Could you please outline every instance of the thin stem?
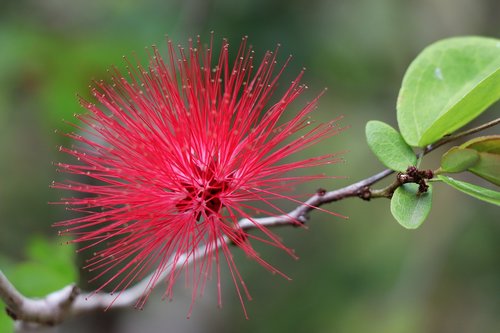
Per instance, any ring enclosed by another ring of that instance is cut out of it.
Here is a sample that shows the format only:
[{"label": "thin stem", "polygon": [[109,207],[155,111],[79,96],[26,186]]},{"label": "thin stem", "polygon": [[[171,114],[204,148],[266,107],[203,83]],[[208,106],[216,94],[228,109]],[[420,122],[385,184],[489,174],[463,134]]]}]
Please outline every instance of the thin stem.
[{"label": "thin stem", "polygon": [[370,199],[381,198],[391,198],[395,190],[400,186],[401,186],[401,183],[397,178],[394,182],[387,186],[381,189],[370,190]]}]

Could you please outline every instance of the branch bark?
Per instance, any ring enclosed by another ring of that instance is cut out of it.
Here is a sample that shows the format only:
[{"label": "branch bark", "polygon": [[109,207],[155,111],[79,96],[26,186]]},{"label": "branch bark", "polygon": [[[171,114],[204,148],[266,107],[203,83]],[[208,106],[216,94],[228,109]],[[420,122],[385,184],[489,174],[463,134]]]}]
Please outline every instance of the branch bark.
[{"label": "branch bark", "polygon": [[[23,296],[10,282],[0,270],[0,297],[6,304],[6,311],[14,320],[45,325],[54,325],[63,321],[67,318],[80,314],[109,308],[111,304],[115,308],[132,306],[138,303],[142,296],[148,293],[153,288],[149,282],[154,272],[138,283],[116,295],[104,293],[81,293],[74,283],[39,299],[34,299]],[[304,223],[309,220],[309,213],[320,206],[349,197],[361,196],[364,191],[370,186],[394,172],[388,169],[375,175],[338,190],[327,192],[320,191],[289,213],[278,216],[249,219],[241,219],[238,224],[241,228],[247,230],[254,229],[258,225],[269,227],[288,225],[297,220]],[[191,264],[195,257],[185,254],[175,259],[175,265],[167,265],[168,269],[162,272],[158,280],[164,279],[172,270],[177,269],[186,264]],[[232,241],[225,237],[224,241],[228,244]],[[197,253],[205,253],[205,250],[200,248]]]}]

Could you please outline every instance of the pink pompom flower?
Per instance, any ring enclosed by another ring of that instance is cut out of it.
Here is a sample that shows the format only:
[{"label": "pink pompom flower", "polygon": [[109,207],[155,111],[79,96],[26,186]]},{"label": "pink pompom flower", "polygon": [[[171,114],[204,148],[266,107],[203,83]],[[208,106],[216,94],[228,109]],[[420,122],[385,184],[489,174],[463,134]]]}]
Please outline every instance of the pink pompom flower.
[{"label": "pink pompom flower", "polygon": [[[193,304],[197,294],[202,292],[209,277],[216,274],[219,304],[221,304],[220,267],[222,261],[227,264],[244,310],[244,296],[251,298],[233,259],[231,245],[241,249],[247,256],[273,272],[284,275],[258,255],[251,243],[260,241],[284,250],[294,257],[293,251],[284,246],[276,235],[252,217],[258,211],[270,216],[286,214],[276,202],[285,199],[301,204],[290,192],[293,185],[328,177],[324,175],[292,176],[288,172],[329,164],[339,160],[333,153],[304,159],[293,159],[295,154],[339,132],[335,119],[327,123],[313,124],[309,116],[315,110],[319,95],[293,115],[289,105],[308,87],[300,83],[303,70],[275,103],[270,100],[289,58],[282,67],[277,67],[276,52],[265,52],[260,64],[254,65],[254,53],[244,37],[231,66],[228,41],[224,41],[214,67],[213,37],[209,46],[204,46],[199,38],[195,41],[190,40],[188,48],[175,47],[168,40],[168,56],[164,58],[154,46],[148,66],[132,65],[128,60],[127,75],[114,68],[110,82],[94,82],[90,89],[98,104],[81,99],[81,105],[89,111],[84,115],[77,115],[76,133],[66,134],[76,142],[71,148],[60,147],[61,151],[74,157],[74,163],[57,163],[59,171],[75,175],[73,180],[52,183],[54,188],[73,191],[79,195],[60,199],[69,209],[78,212],[78,217],[56,223],[62,229],[61,234],[70,233],[75,243],[82,243],[81,250],[90,249],[99,244],[105,245],[104,249],[96,250],[86,265],[87,269],[98,272],[96,278],[106,274],[112,275],[96,292],[106,287],[114,292],[123,291],[134,283],[145,278],[149,281],[137,306],[142,307],[147,297],[160,279],[166,282],[165,297],[172,297],[172,288],[182,270],[192,285]],[[239,225],[240,218],[253,223],[260,236],[250,233]],[[290,223],[301,224],[297,219],[292,218]]]}]

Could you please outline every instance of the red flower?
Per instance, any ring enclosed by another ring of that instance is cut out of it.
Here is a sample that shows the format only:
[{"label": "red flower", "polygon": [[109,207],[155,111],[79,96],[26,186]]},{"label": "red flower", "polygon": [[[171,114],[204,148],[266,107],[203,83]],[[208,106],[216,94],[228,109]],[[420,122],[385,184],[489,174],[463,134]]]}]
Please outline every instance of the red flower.
[{"label": "red flower", "polygon": [[[226,260],[243,306],[243,294],[250,296],[232,257],[229,243],[234,244],[267,269],[283,275],[255,252],[251,241],[258,240],[282,249],[294,256],[267,227],[254,223],[264,236],[249,234],[238,225],[239,218],[251,220],[256,211],[253,204],[260,203],[257,210],[272,216],[286,214],[274,203],[281,198],[299,202],[289,194],[290,185],[326,177],[321,175],[295,177],[287,176],[287,172],[335,162],[332,154],[292,162],[287,158],[338,132],[333,122],[312,126],[308,116],[316,107],[318,96],[288,120],[283,120],[287,108],[307,87],[299,84],[303,71],[291,84],[280,100],[273,104],[269,100],[286,65],[276,70],[276,52],[267,52],[259,66],[254,66],[253,52],[243,37],[234,65],[230,67],[228,42],[224,41],[216,66],[212,67],[213,49],[202,46],[200,40],[176,51],[169,40],[167,62],[154,46],[148,67],[129,65],[127,79],[115,68],[110,83],[95,82],[91,90],[99,105],[81,99],[81,104],[91,112],[78,117],[85,125],[77,128],[81,134],[66,134],[80,144],[75,148],[59,148],[78,160],[75,164],[57,163],[60,171],[85,177],[89,182],[70,181],[52,184],[54,188],[79,192],[80,196],[62,199],[69,209],[83,214],[79,217],[55,224],[75,236],[73,242],[83,242],[85,250],[103,242],[107,247],[94,253],[86,268],[100,272],[96,278],[112,271],[112,277],[97,290],[113,283],[113,291],[122,290],[153,271],[143,297],[136,305],[141,306],[160,278],[167,280],[166,296],[171,297],[173,286],[182,268],[193,286],[193,301],[215,269],[220,304],[220,262]],[[301,136],[293,137],[299,131]]]}]

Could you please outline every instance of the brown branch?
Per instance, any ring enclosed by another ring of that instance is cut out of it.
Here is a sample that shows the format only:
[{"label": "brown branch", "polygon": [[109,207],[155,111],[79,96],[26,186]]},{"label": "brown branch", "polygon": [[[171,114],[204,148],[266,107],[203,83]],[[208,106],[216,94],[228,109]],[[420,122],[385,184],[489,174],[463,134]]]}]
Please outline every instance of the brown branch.
[{"label": "brown branch", "polygon": [[[108,308],[112,302],[113,307],[126,307],[136,304],[144,294],[148,294],[154,287],[149,281],[155,272],[145,278],[132,287],[119,293],[119,297],[104,293],[81,293],[74,283],[39,299],[33,299],[23,296],[10,282],[0,270],[0,298],[5,302],[7,313],[15,320],[25,323],[33,323],[43,325],[53,325],[59,323],[72,316],[83,313]],[[340,189],[328,192],[320,190],[305,202],[290,212],[279,216],[247,219],[243,219],[238,222],[239,227],[246,230],[255,229],[257,225],[269,227],[285,225],[290,225],[299,221],[305,223],[309,218],[309,212],[325,204],[351,197],[358,197],[365,200],[381,197],[390,197],[396,188],[407,182],[417,182],[409,172],[399,173],[394,182],[383,189],[377,190],[369,189],[372,185],[394,173],[394,170],[386,169],[372,176]],[[480,131],[500,123],[500,117],[498,119],[472,129],[442,139],[424,149],[422,155],[427,154],[445,144],[463,137]],[[193,251],[200,254],[199,256],[183,254],[175,259],[155,280],[160,280],[166,276],[173,270],[178,269],[207,254],[204,247]],[[226,237],[224,241],[229,244],[231,240]],[[424,180],[432,177],[424,177]]]},{"label": "brown branch", "polygon": [[[105,293],[80,293],[76,285],[70,285],[41,299],[30,299],[19,293],[0,270],[0,298],[6,302],[6,311],[13,319],[27,323],[35,323],[43,325],[53,325],[61,322],[68,317],[83,313],[106,309],[112,304],[114,308],[133,306],[144,295],[155,287],[149,283],[155,271],[132,287],[119,293],[119,297]],[[319,191],[304,203],[289,213],[278,216],[261,218],[243,219],[239,221],[239,226],[246,230],[253,229],[260,225],[270,227],[284,225],[289,225],[297,221],[306,222],[309,218],[309,212],[320,206],[349,197],[360,196],[364,189],[393,173],[394,171],[387,169],[375,175],[338,190],[327,192]],[[184,254],[169,265],[165,266],[169,268],[164,270],[156,280],[160,280],[166,276],[173,270],[178,269],[207,254],[203,247],[194,252],[202,254],[198,256]],[[231,243],[230,238],[224,238],[225,243]]]}]

